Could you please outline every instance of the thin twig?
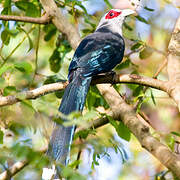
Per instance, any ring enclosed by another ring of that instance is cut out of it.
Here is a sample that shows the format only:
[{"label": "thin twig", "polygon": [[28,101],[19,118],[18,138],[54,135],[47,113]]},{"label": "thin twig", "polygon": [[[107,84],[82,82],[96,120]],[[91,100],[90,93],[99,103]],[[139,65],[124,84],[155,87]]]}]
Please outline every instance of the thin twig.
[{"label": "thin twig", "polygon": [[28,36],[28,34],[30,34],[35,28],[35,26],[31,28],[19,43],[10,53],[4,60],[4,61],[0,66],[1,68],[5,65],[8,60],[14,53],[21,45],[25,40]]},{"label": "thin twig", "polygon": [[167,65],[167,57],[165,57],[165,59],[161,65],[159,66],[157,70],[153,76],[154,79],[155,77],[155,80],[158,76]]},{"label": "thin twig", "polygon": [[37,37],[38,35],[37,39],[37,43],[35,53],[35,68],[33,77],[31,82],[30,85],[30,87],[32,83],[33,84],[35,77],[37,73],[38,65],[38,54],[39,48],[40,38],[40,34],[41,28],[39,24],[38,27],[38,33]]},{"label": "thin twig", "polygon": [[5,171],[1,174],[0,175],[0,180],[6,180],[11,178],[12,177],[25,167],[29,164],[29,161],[25,160],[24,161],[20,161],[16,163],[9,169]]},{"label": "thin twig", "polygon": [[43,15],[45,16],[35,18],[33,17],[22,16],[8,15],[0,15],[0,20],[9,21],[17,21],[30,23],[37,24],[45,24],[49,23],[51,19],[49,15],[47,14]]},{"label": "thin twig", "polygon": [[[82,151],[81,147],[78,151],[77,159],[75,160],[79,161],[81,157]],[[83,144],[83,140],[79,137],[79,139],[81,143],[82,144]],[[79,167],[79,163],[78,163],[75,168],[77,170]]]},{"label": "thin twig", "polygon": [[[158,76],[165,67],[167,64],[167,57],[165,57],[165,61],[164,59],[163,64],[160,65],[157,70],[153,76],[154,79],[157,79]],[[140,96],[142,97],[139,97],[138,101],[135,103],[134,108],[135,109],[137,109],[142,102],[143,102],[144,98],[144,96]],[[146,87],[144,87],[143,92],[145,95],[146,92],[149,88],[147,85]]]}]

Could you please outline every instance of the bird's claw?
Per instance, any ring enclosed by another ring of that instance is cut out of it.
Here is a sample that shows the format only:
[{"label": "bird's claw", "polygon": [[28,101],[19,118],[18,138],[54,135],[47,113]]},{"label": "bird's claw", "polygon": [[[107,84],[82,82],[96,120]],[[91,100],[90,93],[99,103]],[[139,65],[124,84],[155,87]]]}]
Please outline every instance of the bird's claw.
[{"label": "bird's claw", "polygon": [[112,71],[110,71],[105,74],[108,76],[112,76],[112,80],[111,85],[114,85],[115,84],[115,80],[116,72]]}]

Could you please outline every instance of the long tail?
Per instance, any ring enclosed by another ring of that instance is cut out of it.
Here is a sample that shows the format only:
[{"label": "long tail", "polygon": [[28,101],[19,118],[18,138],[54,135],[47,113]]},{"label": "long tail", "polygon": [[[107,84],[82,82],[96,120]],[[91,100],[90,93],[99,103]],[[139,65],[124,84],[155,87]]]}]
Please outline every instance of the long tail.
[{"label": "long tail", "polygon": [[[91,77],[85,77],[87,78],[82,77],[80,73],[76,73],[75,77],[73,77],[73,79],[66,88],[63,96],[61,104],[59,108],[59,111],[67,115],[72,112],[75,111],[82,111],[83,109],[87,93],[90,85],[91,79]],[[56,124],[51,137],[48,150],[47,153],[50,157],[66,166],[67,163],[70,149],[70,147],[72,141],[75,128],[75,126],[65,127],[66,126]]]}]

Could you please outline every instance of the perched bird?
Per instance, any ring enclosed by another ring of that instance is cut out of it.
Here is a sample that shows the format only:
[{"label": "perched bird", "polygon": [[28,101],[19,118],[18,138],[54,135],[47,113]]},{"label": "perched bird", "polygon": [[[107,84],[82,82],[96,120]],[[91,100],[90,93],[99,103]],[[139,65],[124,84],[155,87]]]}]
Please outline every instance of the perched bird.
[{"label": "perched bird", "polygon": [[[112,9],[102,17],[98,26],[95,32],[89,35],[83,39],[76,50],[69,67],[69,72],[68,76],[69,84],[66,88],[59,109],[60,112],[67,115],[75,111],[82,111],[84,106],[85,101],[92,78],[98,74],[107,72],[111,71],[114,67],[122,61],[124,54],[125,45],[122,36],[122,25],[125,17],[131,14],[135,13],[135,11],[128,9],[121,10],[117,9]],[[62,125],[56,124],[50,139],[49,147],[47,153],[50,157],[66,166],[67,165],[69,150],[70,152],[70,146],[72,142],[75,126],[66,127]]]}]

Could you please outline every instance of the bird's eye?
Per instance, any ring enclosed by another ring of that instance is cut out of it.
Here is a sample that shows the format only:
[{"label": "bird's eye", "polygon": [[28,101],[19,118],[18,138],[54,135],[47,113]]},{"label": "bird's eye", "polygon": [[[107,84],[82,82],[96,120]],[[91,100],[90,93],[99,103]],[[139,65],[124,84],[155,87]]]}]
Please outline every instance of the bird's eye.
[{"label": "bird's eye", "polygon": [[114,17],[114,13],[112,12],[108,15],[112,17],[113,15]]},{"label": "bird's eye", "polygon": [[105,19],[112,19],[120,15],[122,12],[119,12],[112,10],[106,15]]}]

